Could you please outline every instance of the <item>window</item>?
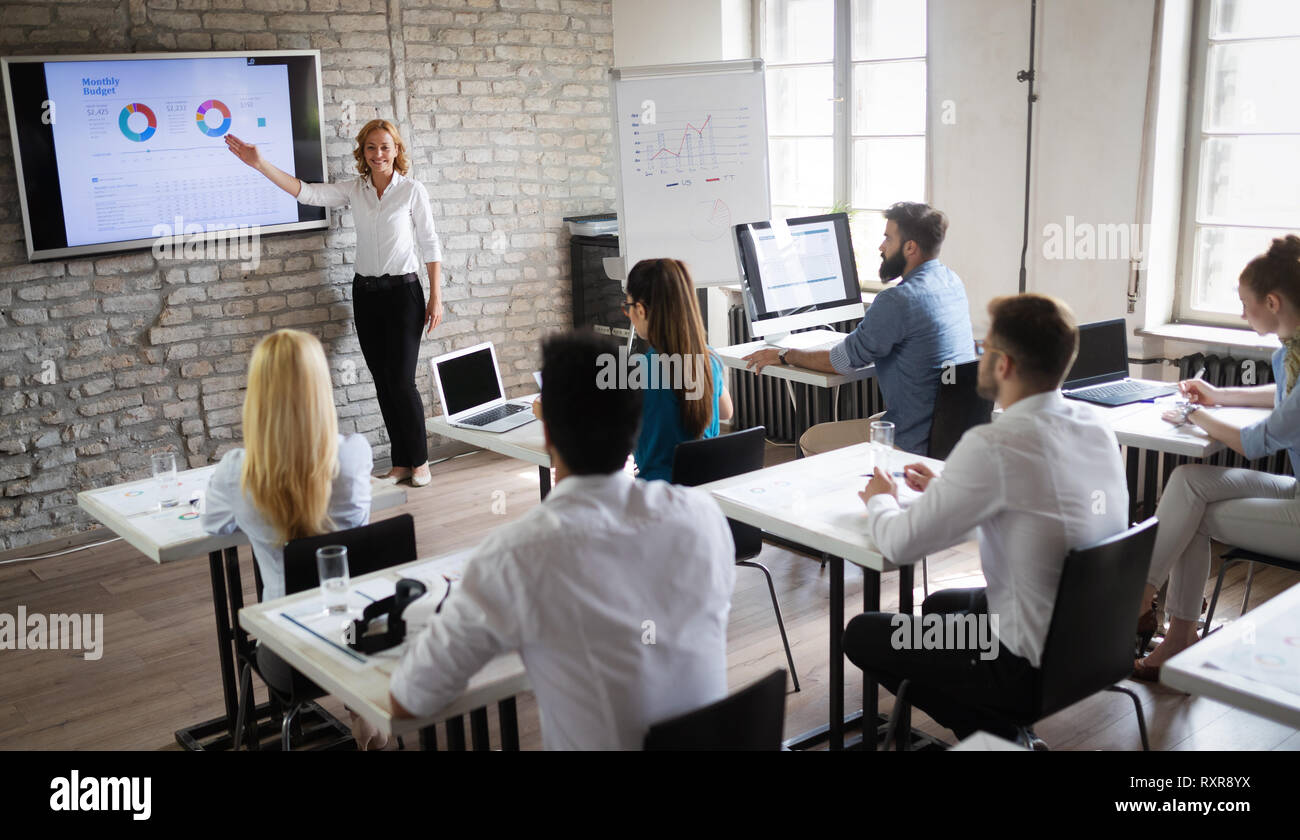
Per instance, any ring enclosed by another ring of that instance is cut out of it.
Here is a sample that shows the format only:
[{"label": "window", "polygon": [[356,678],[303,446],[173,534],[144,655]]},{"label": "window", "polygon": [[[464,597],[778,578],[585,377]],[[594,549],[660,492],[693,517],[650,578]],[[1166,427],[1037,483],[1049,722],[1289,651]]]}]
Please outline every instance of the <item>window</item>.
[{"label": "window", "polygon": [[1271,238],[1300,228],[1300,110],[1295,108],[1294,81],[1300,77],[1300,5],[1292,0],[1201,0],[1196,8],[1191,102],[1179,274],[1178,319],[1241,326],[1237,281],[1241,269],[1252,258],[1266,251]]},{"label": "window", "polygon": [[877,287],[878,247],[885,227],[881,211],[897,200],[926,200],[926,37],[925,0],[759,0],[759,51],[766,63],[770,177],[774,219],[828,212],[832,207],[852,210],[852,234],[863,287]]}]

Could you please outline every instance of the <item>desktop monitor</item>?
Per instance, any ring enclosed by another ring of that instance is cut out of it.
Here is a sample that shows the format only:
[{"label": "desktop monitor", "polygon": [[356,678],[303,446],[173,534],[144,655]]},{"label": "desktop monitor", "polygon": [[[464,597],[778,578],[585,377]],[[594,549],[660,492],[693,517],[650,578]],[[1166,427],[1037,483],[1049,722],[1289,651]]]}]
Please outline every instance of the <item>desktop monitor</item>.
[{"label": "desktop monitor", "polygon": [[863,317],[865,311],[861,297],[847,214],[832,214],[736,225],[734,229],[743,287],[743,296],[753,335],[763,337],[770,343],[780,343],[791,331]]}]

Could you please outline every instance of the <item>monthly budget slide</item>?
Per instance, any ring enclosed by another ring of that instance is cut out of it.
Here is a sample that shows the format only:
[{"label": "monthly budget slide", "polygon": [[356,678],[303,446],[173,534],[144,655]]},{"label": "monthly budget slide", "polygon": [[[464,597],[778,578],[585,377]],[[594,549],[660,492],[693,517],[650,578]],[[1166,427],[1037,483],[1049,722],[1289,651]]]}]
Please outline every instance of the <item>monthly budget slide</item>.
[{"label": "monthly budget slide", "polygon": [[152,238],[156,224],[172,225],[179,216],[186,226],[261,225],[298,222],[296,201],[230,153],[224,139],[229,132],[258,147],[264,157],[282,170],[295,174],[288,74],[286,65],[251,65],[242,57],[231,58],[54,62],[46,64],[47,89],[55,108],[53,134],[68,246]]}]

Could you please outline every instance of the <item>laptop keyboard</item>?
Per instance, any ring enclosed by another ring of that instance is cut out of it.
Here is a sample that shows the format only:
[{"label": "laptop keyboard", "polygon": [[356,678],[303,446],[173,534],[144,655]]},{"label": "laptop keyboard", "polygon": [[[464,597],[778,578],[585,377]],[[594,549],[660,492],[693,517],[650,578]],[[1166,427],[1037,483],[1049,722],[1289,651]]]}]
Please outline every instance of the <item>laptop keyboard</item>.
[{"label": "laptop keyboard", "polygon": [[528,410],[528,406],[512,403],[508,403],[480,413],[459,421],[462,425],[485,426],[499,420],[516,414],[522,411]]},{"label": "laptop keyboard", "polygon": [[1072,396],[1090,399],[1105,399],[1128,398],[1132,401],[1148,399],[1175,393],[1177,388],[1171,385],[1161,385],[1132,381],[1122,381],[1073,390],[1068,394]]}]

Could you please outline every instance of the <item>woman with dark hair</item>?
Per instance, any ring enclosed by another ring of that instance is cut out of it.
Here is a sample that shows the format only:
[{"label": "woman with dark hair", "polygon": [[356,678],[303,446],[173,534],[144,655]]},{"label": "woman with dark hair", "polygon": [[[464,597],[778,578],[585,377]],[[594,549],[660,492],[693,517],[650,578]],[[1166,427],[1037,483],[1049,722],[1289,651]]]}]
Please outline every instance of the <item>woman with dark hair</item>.
[{"label": "woman with dark hair", "polygon": [[705,329],[697,301],[696,290],[684,263],[673,259],[652,259],[639,261],[628,274],[624,309],[638,335],[651,344],[641,367],[647,377],[641,427],[634,455],[640,478],[670,480],[675,447],[684,441],[718,436],[720,420],[729,420],[733,412],[732,400],[724,385],[722,362],[707,344]]},{"label": "woman with dark hair", "polygon": [[[1139,610],[1146,625],[1153,625],[1155,591],[1168,579],[1167,609],[1172,617],[1164,641],[1148,656],[1134,663],[1135,678],[1158,681],[1161,663],[1196,642],[1197,623],[1210,566],[1211,539],[1278,557],[1300,560],[1300,501],[1296,477],[1265,473],[1254,470],[1195,464],[1178,467],[1171,476],[1155,513],[1160,522],[1146,589]],[[1258,334],[1276,334],[1283,344],[1271,359],[1276,383],[1257,387],[1218,388],[1196,378],[1179,384],[1188,401],[1188,409],[1167,412],[1164,419],[1177,423],[1194,423],[1215,439],[1251,460],[1285,449],[1289,452],[1293,472],[1300,469],[1300,290],[1300,237],[1275,238],[1268,252],[1250,261],[1240,275],[1239,290],[1244,318]],[[1241,429],[1202,409],[1206,406],[1253,406],[1274,408],[1268,417]]]},{"label": "woman with dark hair", "polygon": [[[427,336],[443,319],[440,278],[441,247],[434,227],[428,192],[420,181],[407,177],[410,167],[406,147],[395,125],[379,118],[365,124],[357,135],[354,156],[359,177],[335,184],[310,184],[282,171],[263,158],[257,148],[228,133],[226,143],[237,157],[304,204],[331,207],[352,206],[357,241],[352,297],[358,341],[375,385],[376,395],[390,440],[392,467],[385,477],[394,483],[409,479],[415,487],[429,485],[424,407],[414,381],[422,326]],[[418,273],[422,255],[429,275],[430,295],[426,306]]]}]

